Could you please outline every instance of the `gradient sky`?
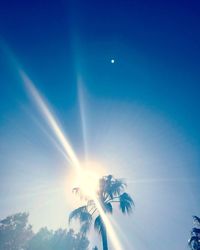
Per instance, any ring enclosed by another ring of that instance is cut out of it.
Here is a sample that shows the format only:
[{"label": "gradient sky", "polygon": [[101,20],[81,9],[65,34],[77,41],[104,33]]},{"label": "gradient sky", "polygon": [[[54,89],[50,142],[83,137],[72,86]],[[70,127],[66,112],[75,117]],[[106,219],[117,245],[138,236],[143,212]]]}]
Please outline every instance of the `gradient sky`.
[{"label": "gradient sky", "polygon": [[[136,202],[135,212],[131,217],[125,220],[118,216],[121,229],[127,236],[127,240],[122,239],[125,249],[133,249],[150,250],[187,249],[187,240],[192,223],[191,215],[200,215],[200,166],[199,152],[200,148],[200,60],[200,4],[196,1],[87,1],[40,1],[7,1],[1,4],[0,13],[0,186],[0,218],[15,212],[26,210],[30,212],[31,222],[36,229],[47,224],[51,229],[66,225],[67,215],[73,207],[72,196],[63,189],[69,180],[69,169],[64,158],[53,141],[51,133],[27,93],[18,74],[12,56],[13,55],[51,106],[71,141],[76,152],[83,158],[85,138],[90,157],[105,164],[108,172],[127,179],[129,183],[129,190]],[[81,81],[81,99],[78,93],[77,80]],[[83,118],[81,123],[80,106],[84,106],[82,113]],[[82,135],[82,122],[85,128],[85,136]],[[113,57],[116,63],[109,63]]]}]

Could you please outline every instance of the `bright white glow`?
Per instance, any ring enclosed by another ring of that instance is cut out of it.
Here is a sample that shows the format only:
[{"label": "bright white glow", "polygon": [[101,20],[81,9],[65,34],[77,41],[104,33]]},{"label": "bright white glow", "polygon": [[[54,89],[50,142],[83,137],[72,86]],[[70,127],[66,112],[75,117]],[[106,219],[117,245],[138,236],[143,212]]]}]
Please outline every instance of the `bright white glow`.
[{"label": "bright white glow", "polygon": [[111,59],[111,63],[114,64],[115,62],[115,60],[113,59]]},{"label": "bright white glow", "polygon": [[81,163],[81,167],[82,167],[78,172],[72,173],[72,187],[79,187],[83,195],[89,198],[93,198],[94,194],[95,196],[97,191],[98,191],[99,185],[99,179],[103,177],[102,176],[106,175],[106,172],[102,166],[102,165],[99,164],[93,161],[89,162],[88,160],[87,162]]},{"label": "bright white glow", "polygon": [[65,151],[69,157],[71,161],[71,162],[76,169],[78,169],[80,168],[80,164],[78,159],[76,155],[63,132],[59,126],[58,123],[50,111],[47,105],[44,101],[32,82],[25,73],[25,72],[21,70],[20,73],[21,76],[29,92],[34,99],[41,112],[42,112],[49,125],[59,140]]},{"label": "bright white glow", "polygon": [[77,185],[80,189],[83,194],[87,197],[91,197],[95,194],[98,189],[99,179],[98,175],[91,171],[84,170],[80,170],[78,176],[78,182],[79,184]]},{"label": "bright white glow", "polygon": [[83,93],[84,90],[83,89],[82,82],[80,78],[78,80],[78,95],[80,114],[82,128],[82,132],[83,138],[84,148],[85,160],[88,161],[88,151],[87,138],[87,134],[86,117],[86,112],[85,105],[86,105]]},{"label": "bright white glow", "polygon": [[117,250],[123,250],[123,248],[114,230],[112,225],[107,216],[102,208],[101,204],[100,203],[96,197],[94,195],[93,199],[98,210],[101,217],[103,221],[106,226],[107,232],[108,232],[108,236],[113,244],[114,249]]},{"label": "bright white glow", "polygon": [[[75,153],[58,124],[58,123],[50,111],[48,107],[35,87],[33,83],[25,73],[24,71],[20,70],[20,74],[30,94],[34,99],[34,100],[51,128],[57,137],[71,161],[72,165],[76,170],[78,175],[82,175],[80,174],[83,173],[83,168],[82,170],[78,159]],[[107,229],[108,235],[112,243],[115,250],[121,250],[124,248],[122,248],[117,236],[111,224],[103,210],[100,203],[94,194],[93,190],[90,194],[95,203],[98,210]],[[86,183],[86,178],[89,182],[88,177],[88,173],[87,172],[83,175],[87,176],[83,178],[83,183]],[[84,188],[87,193],[88,189],[92,186],[88,185],[86,186],[88,187]]]}]

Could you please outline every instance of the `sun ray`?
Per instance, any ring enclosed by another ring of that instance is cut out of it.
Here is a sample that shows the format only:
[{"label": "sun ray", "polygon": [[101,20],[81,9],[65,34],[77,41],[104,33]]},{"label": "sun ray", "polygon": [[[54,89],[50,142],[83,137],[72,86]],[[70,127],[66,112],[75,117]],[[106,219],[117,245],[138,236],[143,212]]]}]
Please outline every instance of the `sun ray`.
[{"label": "sun ray", "polygon": [[69,162],[71,166],[72,164],[71,159],[70,159],[65,151],[55,139],[52,135],[48,132],[47,131],[43,125],[37,120],[33,117],[31,115],[31,117],[36,124],[39,128],[45,135],[53,144],[55,147],[63,156],[67,161],[68,162]]},{"label": "sun ray", "polygon": [[[40,111],[43,115],[49,126],[57,137],[57,138],[65,151],[71,160],[73,166],[77,172],[77,175],[81,170],[82,168],[78,158],[75,153],[72,147],[66,137],[64,133],[58,124],[57,120],[55,118],[45,102],[31,80],[23,70],[20,70],[19,72],[22,79],[30,95],[33,99],[38,107]],[[101,216],[103,221],[105,224],[108,231],[108,235],[115,250],[123,250],[123,249],[114,229],[110,221],[109,220],[96,196],[93,196],[93,198]]]},{"label": "sun ray", "polygon": [[193,178],[142,178],[144,179],[140,179],[130,180],[126,182],[129,184],[140,184],[157,183],[164,183],[171,182],[182,183],[195,182],[200,180]]},{"label": "sun ray", "polygon": [[23,70],[20,70],[20,74],[29,93],[34,99],[34,100],[38,107],[40,111],[44,116],[48,124],[55,134],[63,147],[67,154],[70,158],[72,162],[74,167],[78,170],[80,168],[80,164],[78,159],[75,153],[59,125],[55,118],[49,109],[47,105],[35,87],[33,83]]},{"label": "sun ray", "polygon": [[85,106],[85,101],[83,93],[83,88],[81,79],[79,77],[78,82],[78,95],[79,105],[80,115],[82,131],[83,141],[84,147],[85,161],[88,161],[88,151],[87,134],[86,117],[85,111],[86,113]]},{"label": "sun ray", "polygon": [[119,240],[113,227],[110,221],[104,211],[98,199],[94,196],[93,198],[100,215],[103,221],[106,226],[107,232],[108,230],[108,235],[113,245],[114,249],[119,250],[123,250],[123,248],[120,241]]}]

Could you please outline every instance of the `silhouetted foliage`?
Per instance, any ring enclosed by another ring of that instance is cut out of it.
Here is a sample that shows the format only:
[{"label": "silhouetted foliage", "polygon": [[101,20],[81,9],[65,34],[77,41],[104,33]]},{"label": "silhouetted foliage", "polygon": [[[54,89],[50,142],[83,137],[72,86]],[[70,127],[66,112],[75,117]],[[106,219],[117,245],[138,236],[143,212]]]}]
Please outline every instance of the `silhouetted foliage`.
[{"label": "silhouetted foliage", "polygon": [[46,227],[41,229],[35,235],[32,230],[32,226],[28,224],[28,213],[18,213],[0,221],[0,250],[88,250],[89,242],[85,236],[80,233],[74,233],[74,231],[70,229],[69,231],[63,229],[59,229],[55,231],[49,230]]},{"label": "silhouetted foliage", "polygon": [[18,213],[16,214],[8,217],[0,221],[0,250],[20,250],[25,248],[28,241],[32,238],[33,234],[31,225],[28,224],[28,216],[30,216],[26,213]]},{"label": "silhouetted foliage", "polygon": [[192,229],[191,234],[191,236],[188,242],[189,245],[192,250],[200,250],[200,218],[196,216],[193,216],[193,224],[196,226]]},{"label": "silhouetted foliage", "polygon": [[[111,175],[102,177],[99,181],[99,188],[96,193],[96,197],[100,203],[105,213],[113,213],[113,203],[118,204],[121,211],[124,214],[132,212],[132,208],[134,204],[132,199],[129,194],[124,191],[126,187],[126,183],[121,179],[116,179]],[[73,219],[79,219],[81,226],[80,231],[84,236],[90,228],[91,224],[94,218],[94,228],[101,234],[102,240],[103,250],[107,250],[108,249],[106,228],[97,208],[94,200],[85,197],[86,204],[72,211],[69,217],[69,223]],[[80,188],[76,187],[72,191],[79,195],[81,199],[84,197]]]},{"label": "silhouetted foliage", "polygon": [[73,230],[69,230],[69,231],[63,229],[59,229],[55,231],[48,230],[47,228],[42,228],[37,234],[32,237],[28,244],[27,250],[55,250],[84,250],[88,249],[89,242],[87,238],[79,233],[75,234]]}]

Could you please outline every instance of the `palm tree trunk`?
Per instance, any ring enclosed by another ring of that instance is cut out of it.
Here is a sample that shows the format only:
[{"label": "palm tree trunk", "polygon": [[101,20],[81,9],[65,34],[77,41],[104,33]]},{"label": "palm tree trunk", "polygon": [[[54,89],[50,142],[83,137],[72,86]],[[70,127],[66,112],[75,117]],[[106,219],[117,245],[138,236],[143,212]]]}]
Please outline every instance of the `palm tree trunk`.
[{"label": "palm tree trunk", "polygon": [[103,228],[101,232],[102,242],[103,250],[108,250],[108,249],[107,234],[105,226],[103,226]]}]

